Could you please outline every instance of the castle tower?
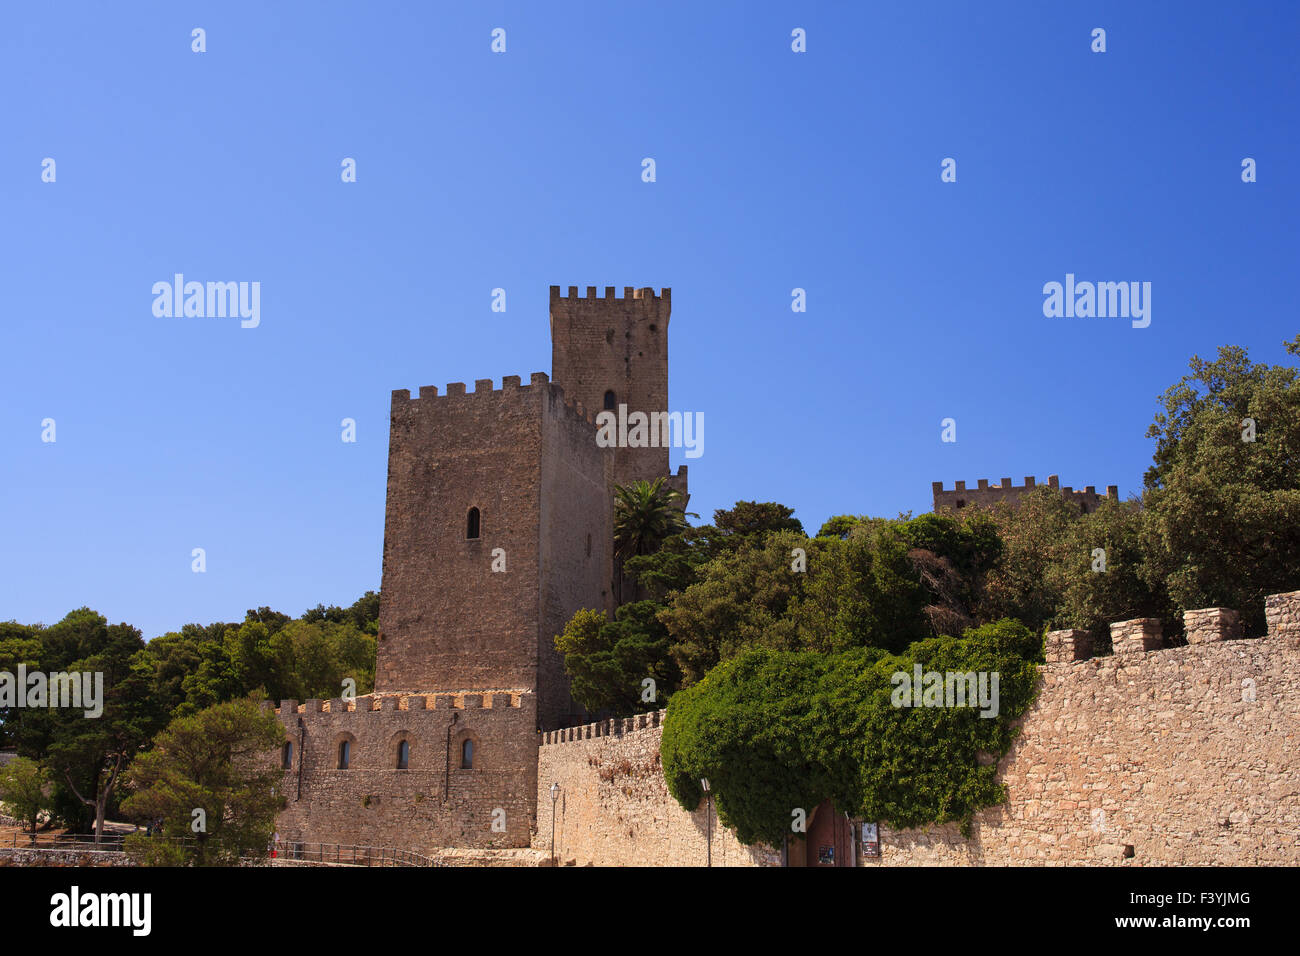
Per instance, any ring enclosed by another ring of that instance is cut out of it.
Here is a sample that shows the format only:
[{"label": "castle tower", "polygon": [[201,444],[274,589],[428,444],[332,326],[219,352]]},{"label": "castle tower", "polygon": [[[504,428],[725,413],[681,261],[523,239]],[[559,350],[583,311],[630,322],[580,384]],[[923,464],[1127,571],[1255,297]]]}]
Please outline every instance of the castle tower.
[{"label": "castle tower", "polygon": [[[550,319],[552,339],[552,376],[569,397],[575,398],[591,411],[618,410],[618,405],[626,405],[627,412],[668,412],[668,329],[671,310],[671,290],[665,287],[657,296],[652,288],[625,287],[620,298],[614,286],[605,287],[603,297],[597,297],[597,287],[587,286],[585,298],[578,295],[578,287],[569,286],[567,296],[562,296],[559,286],[550,286]],[[618,484],[670,475],[667,447],[615,448],[613,481]],[[680,490],[685,491],[683,476]]]},{"label": "castle tower", "polygon": [[422,387],[414,401],[407,390],[393,392],[376,691],[527,691],[536,695],[538,727],[552,730],[579,716],[553,639],[579,608],[612,608],[612,503],[609,493],[615,450],[596,445],[593,416],[540,373],[534,373],[529,386],[508,375],[496,391],[491,379],[478,381],[470,394],[460,382],[448,385],[444,396],[434,387]]}]

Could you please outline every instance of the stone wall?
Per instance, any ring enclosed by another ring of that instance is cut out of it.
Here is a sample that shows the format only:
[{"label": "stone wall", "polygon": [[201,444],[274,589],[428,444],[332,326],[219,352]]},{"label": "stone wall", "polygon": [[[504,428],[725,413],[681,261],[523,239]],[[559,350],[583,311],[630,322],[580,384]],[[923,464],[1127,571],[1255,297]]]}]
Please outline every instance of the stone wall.
[{"label": "stone wall", "polygon": [[[659,760],[663,711],[631,718],[601,722],[545,734],[539,753],[537,784],[537,827],[532,846],[550,853],[552,806],[550,786],[560,784],[560,798],[554,803],[555,851],[559,864],[619,866],[705,866],[708,853],[708,809],[704,801],[694,812],[684,811],[668,793]],[[741,845],[732,832],[720,827],[714,810],[712,817],[712,866],[780,865],[780,852]]]},{"label": "stone wall", "polygon": [[1112,626],[1125,636],[1110,656],[1073,661],[1076,631],[1048,635],[1048,648],[1059,649],[1042,671],[1043,683],[1036,702],[1022,720],[1020,737],[998,766],[1010,797],[1006,804],[977,813],[971,837],[965,840],[953,825],[906,831],[880,827],[881,857],[867,865],[1117,864],[1122,865],[1300,865],[1300,592],[1269,597],[1269,634],[1262,639],[1238,640],[1237,615],[1218,608],[1186,612],[1188,647],[1145,649],[1152,637],[1150,623],[1140,620]]},{"label": "stone wall", "polygon": [[[560,286],[550,286],[550,318],[552,341],[552,375],[568,394],[594,413],[603,410],[606,391],[614,391],[616,404],[626,404],[628,412],[668,411],[668,329],[671,312],[671,290],[665,287],[657,296],[652,288],[625,287],[619,298],[614,287],[605,287],[603,297],[597,297],[597,287],[586,287],[586,297],[580,297],[578,287],[569,287],[567,296],[561,295]],[[614,478],[619,485],[634,479],[652,480],[669,474],[669,452],[666,447],[616,448]]]},{"label": "stone wall", "polygon": [[[968,507],[990,507],[1004,501],[1013,506],[1017,505],[1021,497],[1038,486],[1034,476],[1026,476],[1022,486],[1014,486],[1010,477],[1003,477],[997,485],[991,485],[987,479],[979,479],[977,488],[967,488],[965,481],[957,481],[953,490],[944,490],[942,482],[932,482],[933,511],[937,512],[944,508],[956,510]],[[1105,495],[1098,495],[1095,486],[1088,486],[1082,490],[1075,490],[1070,486],[1060,487],[1058,475],[1051,475],[1048,479],[1048,487],[1059,490],[1063,497],[1074,502],[1085,512],[1093,512],[1104,499],[1118,500],[1118,489],[1116,485],[1107,486]]]},{"label": "stone wall", "polygon": [[[292,767],[284,772],[283,790],[288,806],[276,822],[282,841],[398,847],[424,853],[436,847],[527,847],[533,825],[538,741],[535,698],[528,692],[501,691],[484,693],[364,696],[352,701],[283,701],[278,713],[293,748]],[[467,738],[473,741],[473,768],[461,768],[462,745]],[[338,769],[339,744],[350,741],[350,768]],[[408,769],[397,768],[398,744],[409,741]]]}]

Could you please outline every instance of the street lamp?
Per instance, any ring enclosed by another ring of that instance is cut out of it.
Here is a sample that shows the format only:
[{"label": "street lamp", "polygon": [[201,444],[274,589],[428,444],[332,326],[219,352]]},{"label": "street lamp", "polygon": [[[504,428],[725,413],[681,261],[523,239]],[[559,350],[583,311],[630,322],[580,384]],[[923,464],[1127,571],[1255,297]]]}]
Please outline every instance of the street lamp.
[{"label": "street lamp", "polygon": [[551,846],[551,861],[553,868],[556,864],[555,849],[555,827],[556,805],[561,789],[559,782],[553,782],[552,786],[549,788],[551,797],[552,807],[552,823]]},{"label": "street lamp", "polygon": [[711,867],[711,819],[712,815],[711,806],[712,797],[710,784],[708,778],[701,778],[700,782],[703,790],[706,796],[706,821],[707,843],[707,861],[706,866]]}]

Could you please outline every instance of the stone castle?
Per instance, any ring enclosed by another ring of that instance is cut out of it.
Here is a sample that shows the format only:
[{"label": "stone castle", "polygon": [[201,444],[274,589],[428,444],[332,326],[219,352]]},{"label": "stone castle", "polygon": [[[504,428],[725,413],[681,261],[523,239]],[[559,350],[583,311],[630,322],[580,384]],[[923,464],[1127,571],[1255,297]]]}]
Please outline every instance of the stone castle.
[{"label": "stone castle", "polygon": [[[1300,591],[1267,599],[1268,636],[1244,640],[1234,611],[1216,608],[1186,612],[1187,647],[1166,647],[1155,619],[1112,625],[1113,654],[1093,658],[1090,635],[1075,630],[1048,634],[1042,690],[999,768],[1009,802],[978,813],[970,840],[950,826],[921,831],[875,830],[878,843],[866,843],[864,825],[825,805],[809,809],[807,833],[781,848],[745,847],[718,823],[707,804],[686,813],[668,795],[659,761],[662,712],[593,723],[573,701],[553,638],[578,609],[614,609],[613,487],[659,476],[686,494],[686,468],[670,476],[667,448],[599,448],[593,414],[622,405],[648,412],[667,411],[667,341],[670,289],[567,290],[551,287],[552,375],[477,381],[472,394],[461,384],[393,392],[377,667],[374,693],[350,699],[279,702],[287,740],[279,756],[287,805],[276,824],[282,843],[396,848],[476,863],[539,862],[554,850],[563,862],[621,865],[855,865],[1058,863],[1300,863]],[[986,506],[1034,487],[1031,477],[1024,487],[934,488],[935,507]],[[1089,511],[1099,500],[1092,487],[1072,494]]]},{"label": "stone castle", "polygon": [[687,494],[687,467],[671,475],[668,447],[599,447],[594,414],[623,405],[649,414],[668,410],[668,336],[672,291],[644,288],[567,290],[549,289],[553,377],[535,372],[526,386],[517,376],[476,381],[472,393],[462,384],[393,392],[375,693],[355,699],[280,703],[289,741],[282,756],[290,805],[279,824],[281,835],[293,840],[421,848],[451,846],[527,847],[535,821],[539,736],[588,719],[572,699],[554,637],[579,608],[614,610],[613,486],[663,477],[672,488]]},{"label": "stone castle", "polygon": [[[977,488],[967,489],[965,481],[957,481],[953,490],[945,490],[942,482],[932,482],[933,511],[938,512],[943,509],[959,510],[968,507],[991,507],[1001,502],[1006,502],[1015,508],[1022,496],[1038,487],[1034,476],[1026,476],[1022,486],[1013,485],[1011,477],[1003,477],[999,484],[990,486],[988,479],[979,479]],[[1084,513],[1095,511],[1102,501],[1109,499],[1118,501],[1118,486],[1108,485],[1105,495],[1098,495],[1095,486],[1087,486],[1082,490],[1076,490],[1070,486],[1060,487],[1058,475],[1051,475],[1048,479],[1048,487],[1058,491],[1066,500],[1077,504]]]}]

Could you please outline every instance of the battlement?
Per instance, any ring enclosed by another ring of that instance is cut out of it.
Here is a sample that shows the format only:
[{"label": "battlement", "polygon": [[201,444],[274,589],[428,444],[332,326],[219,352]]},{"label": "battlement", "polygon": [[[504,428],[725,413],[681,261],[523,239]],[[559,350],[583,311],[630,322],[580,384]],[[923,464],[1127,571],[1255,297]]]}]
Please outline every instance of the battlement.
[{"label": "battlement", "polygon": [[365,712],[388,713],[402,711],[491,710],[520,709],[533,694],[528,690],[471,691],[423,694],[406,694],[394,693],[362,695],[352,699],[335,698],[330,700],[312,699],[300,704],[291,698],[280,702],[275,710],[280,714],[345,713]]},{"label": "battlement", "polygon": [[604,296],[597,297],[597,286],[587,286],[585,296],[579,296],[579,286],[569,286],[567,295],[561,294],[561,287],[553,284],[550,288],[550,299],[553,304],[558,301],[581,302],[600,302],[606,300],[661,300],[666,303],[671,303],[671,288],[664,287],[657,295],[652,287],[638,287],[624,286],[622,296],[617,296],[615,286],[604,286]]},{"label": "battlement", "polygon": [[542,736],[542,746],[603,737],[620,736],[638,731],[660,726],[666,713],[665,709],[624,718],[613,718],[593,723],[546,732]]},{"label": "battlement", "polygon": [[475,379],[473,391],[467,391],[466,384],[459,382],[448,383],[441,395],[437,386],[421,386],[416,397],[412,398],[409,389],[400,389],[392,391],[392,405],[395,410],[414,406],[415,410],[438,407],[449,407],[449,403],[467,400],[500,398],[526,394],[535,386],[546,386],[557,403],[563,406],[571,416],[595,426],[596,411],[586,408],[584,404],[575,398],[565,399],[563,387],[551,382],[548,375],[543,372],[531,373],[529,385],[522,385],[520,376],[515,375],[503,376],[501,388],[494,388],[494,379]]},{"label": "battlement", "polygon": [[[1164,646],[1161,621],[1155,618],[1138,618],[1109,624],[1112,649],[1111,658],[1130,658],[1173,650]],[[1243,639],[1239,611],[1226,608],[1204,608],[1185,611],[1183,617],[1185,635],[1189,646]],[[1300,591],[1269,595],[1265,600],[1267,628],[1266,640],[1288,640],[1300,646]],[[1094,638],[1090,632],[1080,629],[1066,629],[1048,632],[1045,637],[1045,659],[1048,664],[1073,663],[1093,659]]]},{"label": "battlement", "polygon": [[[1025,476],[1023,485],[1014,485],[1010,477],[1004,477],[996,484],[991,484],[988,479],[979,479],[976,488],[968,488],[966,481],[956,481],[953,490],[946,490],[941,481],[932,482],[933,507],[936,512],[941,508],[960,509],[969,506],[989,507],[1003,500],[1014,506],[1024,494],[1040,486],[1034,476]],[[1085,512],[1093,510],[1104,500],[1119,500],[1118,485],[1107,485],[1105,495],[1098,494],[1095,486],[1089,485],[1082,489],[1075,489],[1071,486],[1060,486],[1058,475],[1050,475],[1045,486],[1058,491],[1062,496],[1079,504]]]}]

